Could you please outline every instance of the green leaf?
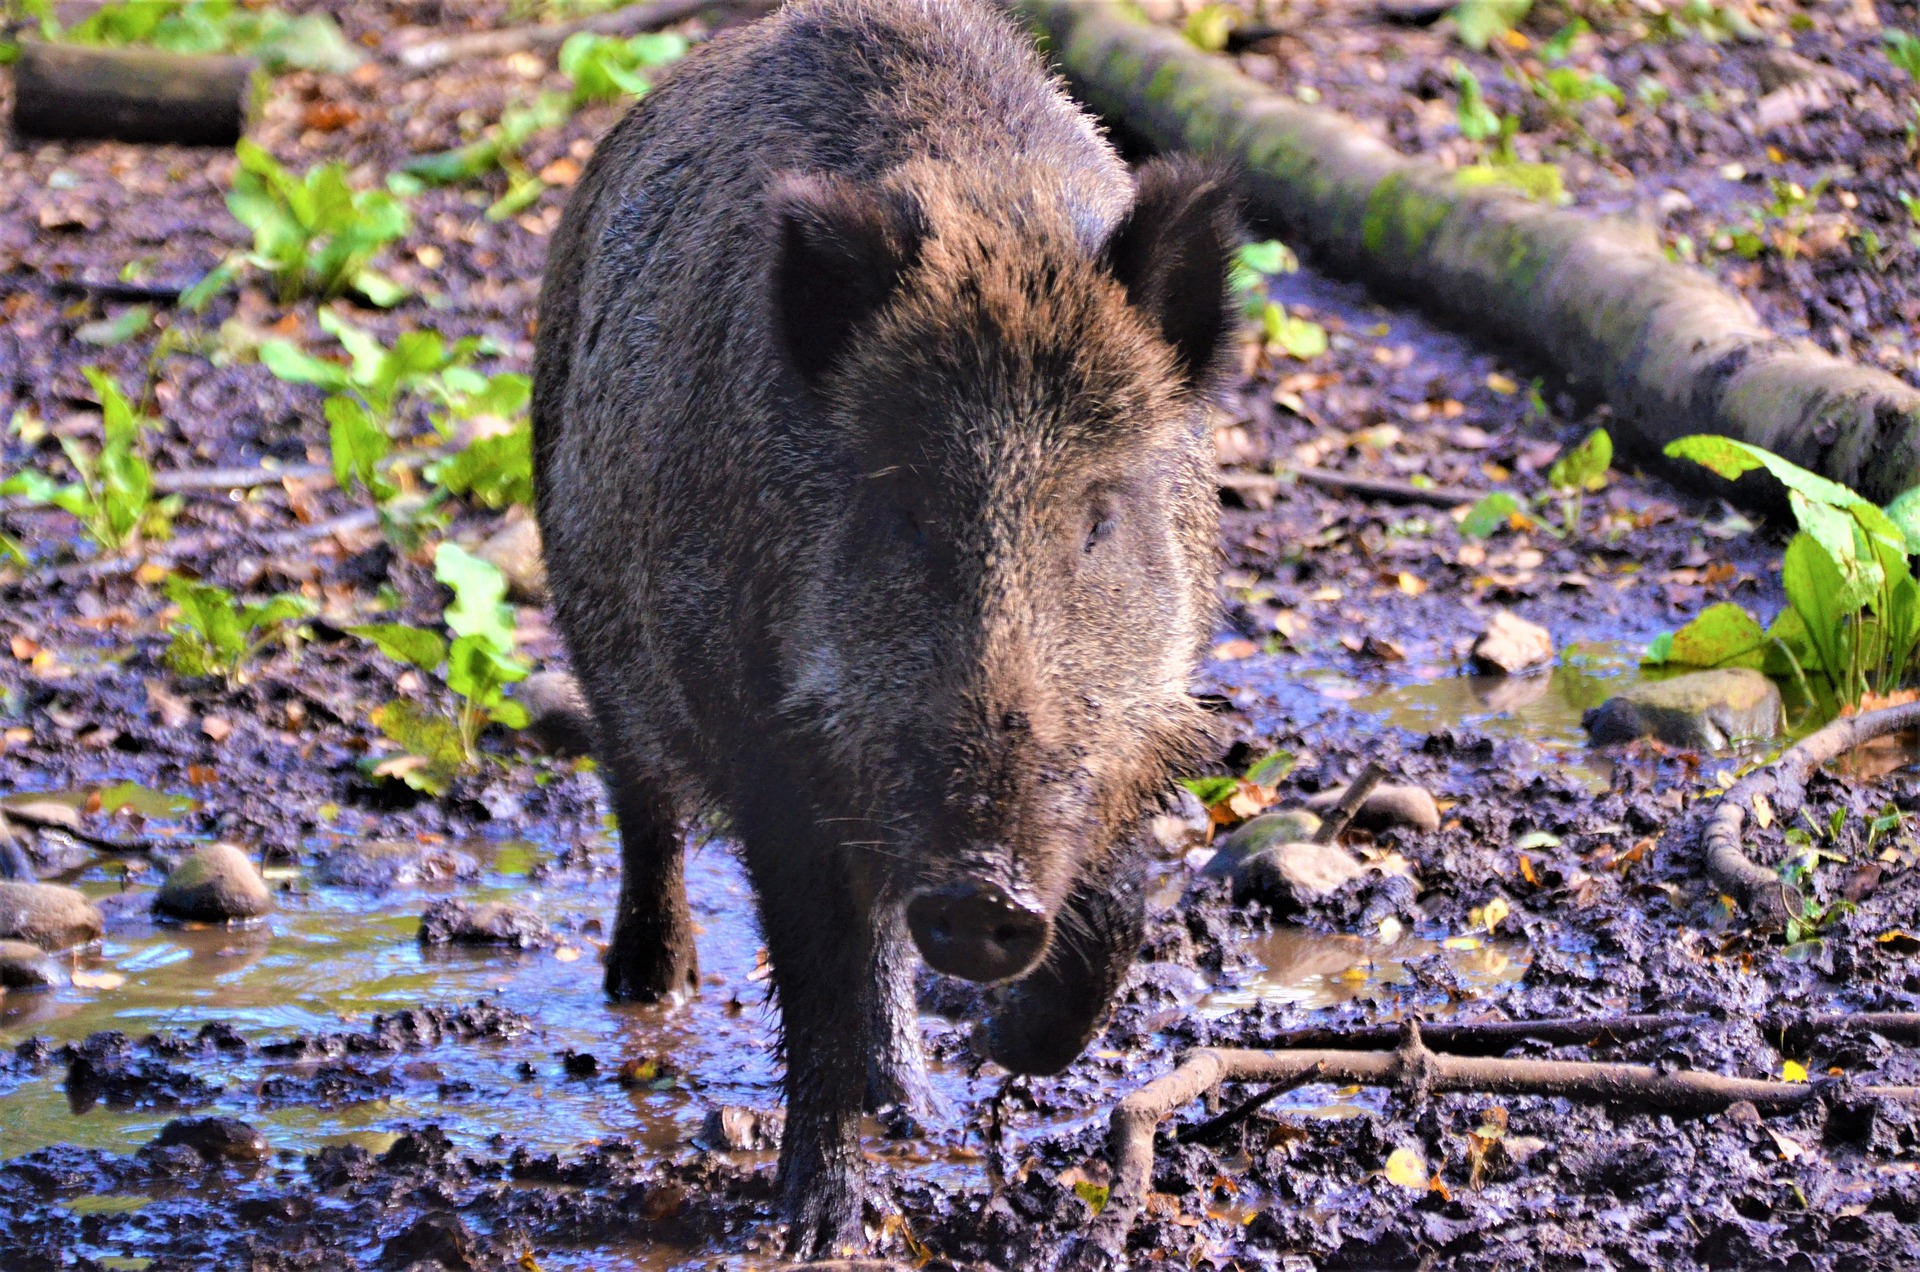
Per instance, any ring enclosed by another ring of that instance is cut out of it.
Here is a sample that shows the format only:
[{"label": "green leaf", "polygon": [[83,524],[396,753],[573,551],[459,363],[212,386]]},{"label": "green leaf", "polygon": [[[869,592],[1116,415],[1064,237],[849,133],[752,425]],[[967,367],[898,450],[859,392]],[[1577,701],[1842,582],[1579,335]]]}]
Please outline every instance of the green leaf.
[{"label": "green leaf", "polygon": [[336,393],[350,386],[349,370],[337,363],[320,359],[306,353],[290,343],[279,340],[262,341],[258,350],[259,361],[280,380],[291,383],[311,384]]},{"label": "green leaf", "polygon": [[1232,6],[1224,4],[1211,4],[1198,9],[1187,18],[1183,28],[1183,35],[1189,43],[1206,52],[1218,53],[1225,49],[1231,33],[1244,19],[1244,15]]},{"label": "green leaf", "polygon": [[370,624],[348,627],[348,633],[372,642],[390,659],[427,671],[433,671],[447,659],[447,644],[436,632],[403,624]]},{"label": "green leaf", "polygon": [[1767,636],[1756,619],[1737,604],[1723,602],[1710,607],[1669,638],[1662,663],[1689,667],[1710,668],[1736,665],[1757,667],[1763,660]]},{"label": "green leaf", "polygon": [[503,601],[507,590],[506,579],[498,567],[473,555],[453,542],[442,542],[435,551],[435,574],[437,579],[454,591],[455,599],[445,612],[444,621],[456,635],[482,640],[501,653],[510,653],[514,649],[513,609]]},{"label": "green leaf", "polygon": [[1215,776],[1182,779],[1182,785],[1197,797],[1204,806],[1211,808],[1231,797],[1238,789],[1238,782],[1233,777]]},{"label": "green leaf", "polygon": [[528,674],[528,668],[518,660],[502,653],[482,637],[463,636],[453,642],[448,654],[446,673],[448,685],[457,693],[490,713],[505,701],[502,694],[505,685],[523,680]]},{"label": "green leaf", "polygon": [[1295,359],[1306,360],[1325,354],[1330,344],[1325,328],[1309,320],[1289,315],[1281,305],[1269,301],[1262,310],[1263,331],[1267,341]]},{"label": "green leaf", "polygon": [[1655,636],[1643,653],[1640,662],[1642,666],[1655,667],[1667,665],[1671,658],[1675,635],[1671,632],[1662,632]]},{"label": "green leaf", "polygon": [[1513,29],[1525,18],[1531,7],[1531,0],[1463,0],[1450,13],[1462,42],[1476,51],[1483,50],[1497,37]]},{"label": "green leaf", "polygon": [[469,496],[486,507],[502,508],[514,503],[531,504],[533,497],[532,474],[531,429],[522,423],[506,433],[478,438],[457,454],[427,467],[426,476],[452,494]]},{"label": "green leaf", "polygon": [[1509,525],[1513,514],[1521,511],[1522,505],[1514,495],[1506,491],[1494,491],[1483,497],[1472,507],[1460,525],[1460,533],[1466,537],[1476,539],[1486,538]]},{"label": "green leaf", "polygon": [[391,439],[362,404],[342,393],[327,398],[323,410],[328,421],[332,466],[337,484],[344,490],[350,490],[357,481],[377,503],[393,497],[396,488],[380,474],[379,466],[392,449]]},{"label": "green leaf", "polygon": [[1883,510],[1889,521],[1898,529],[1905,539],[1906,550],[1909,555],[1920,555],[1920,485],[1897,495]]},{"label": "green leaf", "polygon": [[1746,473],[1758,469],[1765,469],[1792,492],[1798,493],[1812,503],[1839,509],[1847,509],[1868,502],[1848,487],[1820,476],[1757,446],[1716,435],[1690,435],[1670,443],[1663,451],[1670,458],[1690,459],[1729,480],[1735,480]]},{"label": "green leaf", "polygon": [[1293,769],[1295,762],[1294,753],[1284,750],[1274,750],[1256,761],[1246,771],[1245,780],[1256,785],[1270,788],[1278,785]]},{"label": "green leaf", "polygon": [[135,305],[112,319],[105,319],[84,324],[74,332],[74,338],[84,343],[105,347],[118,346],[144,333],[153,325],[153,308],[149,305]]},{"label": "green leaf", "polygon": [[1864,602],[1848,604],[1846,581],[1826,550],[1810,535],[1802,531],[1790,541],[1783,558],[1782,583],[1789,605],[1798,614],[1819,666],[1837,685],[1849,665],[1846,620],[1859,611]]},{"label": "green leaf", "polygon": [[1560,458],[1550,467],[1547,477],[1550,486],[1563,490],[1598,491],[1604,487],[1613,456],[1613,447],[1610,436],[1605,429],[1595,429],[1576,448]]},{"label": "green leaf", "polygon": [[422,763],[400,767],[396,775],[412,788],[436,795],[443,794],[464,765],[466,756],[458,727],[448,718],[417,703],[402,699],[387,703],[372,712],[370,718],[384,735]]}]

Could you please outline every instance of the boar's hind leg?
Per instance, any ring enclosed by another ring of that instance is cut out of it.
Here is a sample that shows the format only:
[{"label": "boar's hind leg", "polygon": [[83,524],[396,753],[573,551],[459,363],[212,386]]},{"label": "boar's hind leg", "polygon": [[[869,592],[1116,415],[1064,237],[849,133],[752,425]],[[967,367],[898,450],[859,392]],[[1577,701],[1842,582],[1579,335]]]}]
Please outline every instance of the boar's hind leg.
[{"label": "boar's hind leg", "polygon": [[789,1226],[788,1249],[797,1256],[819,1258],[864,1245],[861,1228],[862,1174],[858,1138],[875,1014],[872,916],[831,864],[788,843],[762,853],[748,834],[748,856],[781,1015],[787,1112],[780,1153],[778,1187]]},{"label": "boar's hind leg", "polygon": [[873,950],[871,1048],[867,1077],[866,1106],[870,1112],[896,1105],[923,1117],[937,1112],[926,1072],[919,1031],[918,1008],[914,982],[915,960],[898,906],[884,906],[874,915],[876,934]]},{"label": "boar's hind leg", "polygon": [[684,846],[671,803],[660,794],[658,787],[621,765],[609,765],[609,786],[619,824],[622,853],[622,880],[613,936],[606,955],[605,988],[611,998],[650,1002],[697,988],[698,968],[683,875]]},{"label": "boar's hind leg", "polygon": [[1139,949],[1144,927],[1144,859],[1130,846],[1121,846],[1105,866],[1083,878],[1055,920],[1054,936],[1047,958],[1031,973],[990,995],[986,1038],[988,1054],[996,1062],[1014,1073],[1051,1074],[1065,1068],[1082,1052],[1101,1024],[1112,997]]}]

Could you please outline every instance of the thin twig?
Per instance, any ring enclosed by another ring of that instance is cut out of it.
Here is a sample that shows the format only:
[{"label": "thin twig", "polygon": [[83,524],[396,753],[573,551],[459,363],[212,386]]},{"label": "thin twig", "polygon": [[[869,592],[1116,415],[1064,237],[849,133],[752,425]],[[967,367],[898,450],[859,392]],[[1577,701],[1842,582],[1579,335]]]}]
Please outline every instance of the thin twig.
[{"label": "thin twig", "polygon": [[[1312,467],[1291,469],[1292,476],[1304,482],[1344,494],[1392,503],[1422,505],[1450,508],[1476,503],[1485,493],[1462,488],[1422,486],[1397,480],[1363,477]],[[1271,499],[1279,494],[1288,484],[1285,478],[1266,474],[1225,472],[1217,475],[1216,481],[1221,488]]]},{"label": "thin twig", "polygon": [[1313,837],[1313,842],[1319,844],[1332,844],[1348,825],[1386,775],[1386,769],[1376,762],[1369,762],[1359,775],[1353,780],[1337,802],[1328,812]]},{"label": "thin twig", "polygon": [[[209,533],[171,541],[161,550],[143,554],[126,554],[105,557],[53,571],[53,577],[63,585],[83,585],[133,572],[148,564],[169,570],[181,562],[222,550],[230,550],[247,542],[245,535],[230,533]],[[252,541],[262,550],[269,552],[285,551],[325,537],[356,532],[378,526],[379,512],[374,508],[363,508],[332,518],[264,536]]]},{"label": "thin twig", "polygon": [[1752,923],[1764,930],[1778,930],[1802,913],[1804,902],[1799,890],[1747,856],[1742,843],[1742,828],[1757,799],[1765,801],[1773,817],[1785,822],[1805,804],[1805,782],[1814,769],[1875,738],[1920,727],[1920,703],[1911,703],[1832,722],[1787,750],[1777,760],[1735,783],[1715,805],[1704,827],[1701,839],[1706,873],[1717,888],[1736,899]]}]

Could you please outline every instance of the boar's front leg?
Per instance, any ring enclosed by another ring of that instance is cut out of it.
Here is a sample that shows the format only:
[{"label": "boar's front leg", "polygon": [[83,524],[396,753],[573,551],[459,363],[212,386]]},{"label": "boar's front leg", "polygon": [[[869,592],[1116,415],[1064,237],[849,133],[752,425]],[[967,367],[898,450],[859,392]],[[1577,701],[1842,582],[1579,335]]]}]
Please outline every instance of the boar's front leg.
[{"label": "boar's front leg", "polygon": [[684,845],[671,802],[629,762],[616,761],[608,765],[608,782],[619,825],[622,853],[622,881],[613,935],[605,959],[605,989],[609,996],[623,1000],[655,1001],[676,993],[691,993],[698,985],[698,967],[683,874]]},{"label": "boar's front leg", "polygon": [[870,1112],[896,1105],[922,1117],[938,1113],[926,1072],[919,1031],[919,1016],[914,974],[916,962],[898,905],[875,906],[872,983],[871,1049],[868,1064],[866,1106]]},{"label": "boar's front leg", "polygon": [[1123,843],[1106,862],[1083,877],[1055,920],[1053,940],[1044,962],[1026,977],[991,992],[985,1035],[989,1057],[1013,1073],[1045,1075],[1059,1072],[1079,1056],[1101,1025],[1110,1002],[1138,950],[1144,931],[1145,861],[1136,847]]},{"label": "boar's front leg", "polygon": [[858,895],[831,852],[817,852],[784,836],[760,837],[744,834],[781,1016],[787,1110],[778,1170],[778,1187],[789,1226],[788,1247],[796,1257],[820,1258],[865,1245],[862,1230],[862,1163],[858,1135],[863,1109],[876,1018],[873,909]]}]

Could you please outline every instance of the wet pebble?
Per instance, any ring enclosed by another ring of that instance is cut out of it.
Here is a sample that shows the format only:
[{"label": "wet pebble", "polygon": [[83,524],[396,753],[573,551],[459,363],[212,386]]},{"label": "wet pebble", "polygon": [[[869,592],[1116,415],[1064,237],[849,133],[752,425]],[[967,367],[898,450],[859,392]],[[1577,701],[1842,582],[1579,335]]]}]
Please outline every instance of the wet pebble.
[{"label": "wet pebble", "polygon": [[538,524],[530,518],[518,517],[507,521],[477,548],[474,554],[499,568],[506,579],[512,599],[528,605],[545,605],[548,601],[548,587]]},{"label": "wet pebble", "polygon": [[479,873],[479,865],[473,857],[443,844],[382,840],[370,840],[337,844],[316,865],[316,875],[321,882],[336,886],[373,889],[416,886],[420,884],[470,879]]},{"label": "wet pebble", "polygon": [[[1407,827],[1424,832],[1438,831],[1441,821],[1438,806],[1432,794],[1422,786],[1383,783],[1375,788],[1363,803],[1350,824],[1353,828],[1375,832],[1397,827]],[[1343,784],[1318,793],[1308,800],[1308,807],[1323,813],[1338,804],[1348,788]]]},{"label": "wet pebble", "polygon": [[758,1110],[742,1106],[729,1105],[710,1110],[706,1116],[698,1140],[700,1145],[714,1151],[768,1151],[778,1148],[784,1127],[784,1117],[778,1110]]},{"label": "wet pebble", "polygon": [[1512,675],[1546,666],[1552,662],[1554,655],[1553,640],[1547,629],[1505,610],[1496,610],[1472,647],[1471,656],[1476,668],[1484,673]]},{"label": "wet pebble", "polygon": [[419,1264],[435,1264],[452,1272],[475,1268],[482,1255],[478,1242],[460,1216],[447,1212],[426,1214],[387,1241],[381,1251],[381,1266],[389,1268],[410,1268]]},{"label": "wet pebble", "polygon": [[0,880],[0,939],[25,941],[51,952],[87,943],[99,937],[103,929],[103,919],[98,909],[78,890],[60,885]]},{"label": "wet pebble", "polygon": [[1585,713],[1583,721],[1593,745],[1606,746],[1648,737],[1675,748],[1719,750],[1741,740],[1773,738],[1779,730],[1783,706],[1778,688],[1765,675],[1749,669],[1731,668],[1690,673],[1663,680],[1635,685]]},{"label": "wet pebble", "polygon": [[587,755],[592,751],[593,733],[591,717],[576,678],[563,672],[539,672],[529,676],[514,688],[513,697],[528,712],[530,732],[548,752],[565,756]]},{"label": "wet pebble", "polygon": [[1303,809],[1294,809],[1261,814],[1242,824],[1220,840],[1213,856],[1202,870],[1205,877],[1228,877],[1234,875],[1242,863],[1253,854],[1281,844],[1311,840],[1320,828],[1321,820],[1317,814]]},{"label": "wet pebble", "polygon": [[1325,900],[1348,883],[1365,875],[1369,868],[1351,852],[1338,844],[1295,842],[1273,846],[1248,856],[1233,873],[1234,896],[1238,904],[1257,899],[1283,914],[1308,908]]},{"label": "wet pebble", "polygon": [[434,902],[423,913],[418,939],[422,945],[470,944],[483,945],[505,945],[520,949],[529,949],[548,944],[551,931],[543,918],[524,907],[502,902],[471,903],[460,899],[449,898]]},{"label": "wet pebble", "polygon": [[9,990],[32,990],[58,987],[64,979],[58,967],[39,946],[27,942],[14,940],[0,940],[0,987]]},{"label": "wet pebble", "polygon": [[261,918],[272,910],[271,893],[264,879],[245,853],[231,844],[215,843],[201,847],[169,873],[153,904],[155,914],[183,921],[217,923]]},{"label": "wet pebble", "polygon": [[264,1136],[252,1126],[238,1119],[219,1117],[181,1118],[170,1121],[148,1145],[155,1149],[184,1147],[192,1150],[208,1163],[255,1163],[267,1160],[272,1152]]}]

